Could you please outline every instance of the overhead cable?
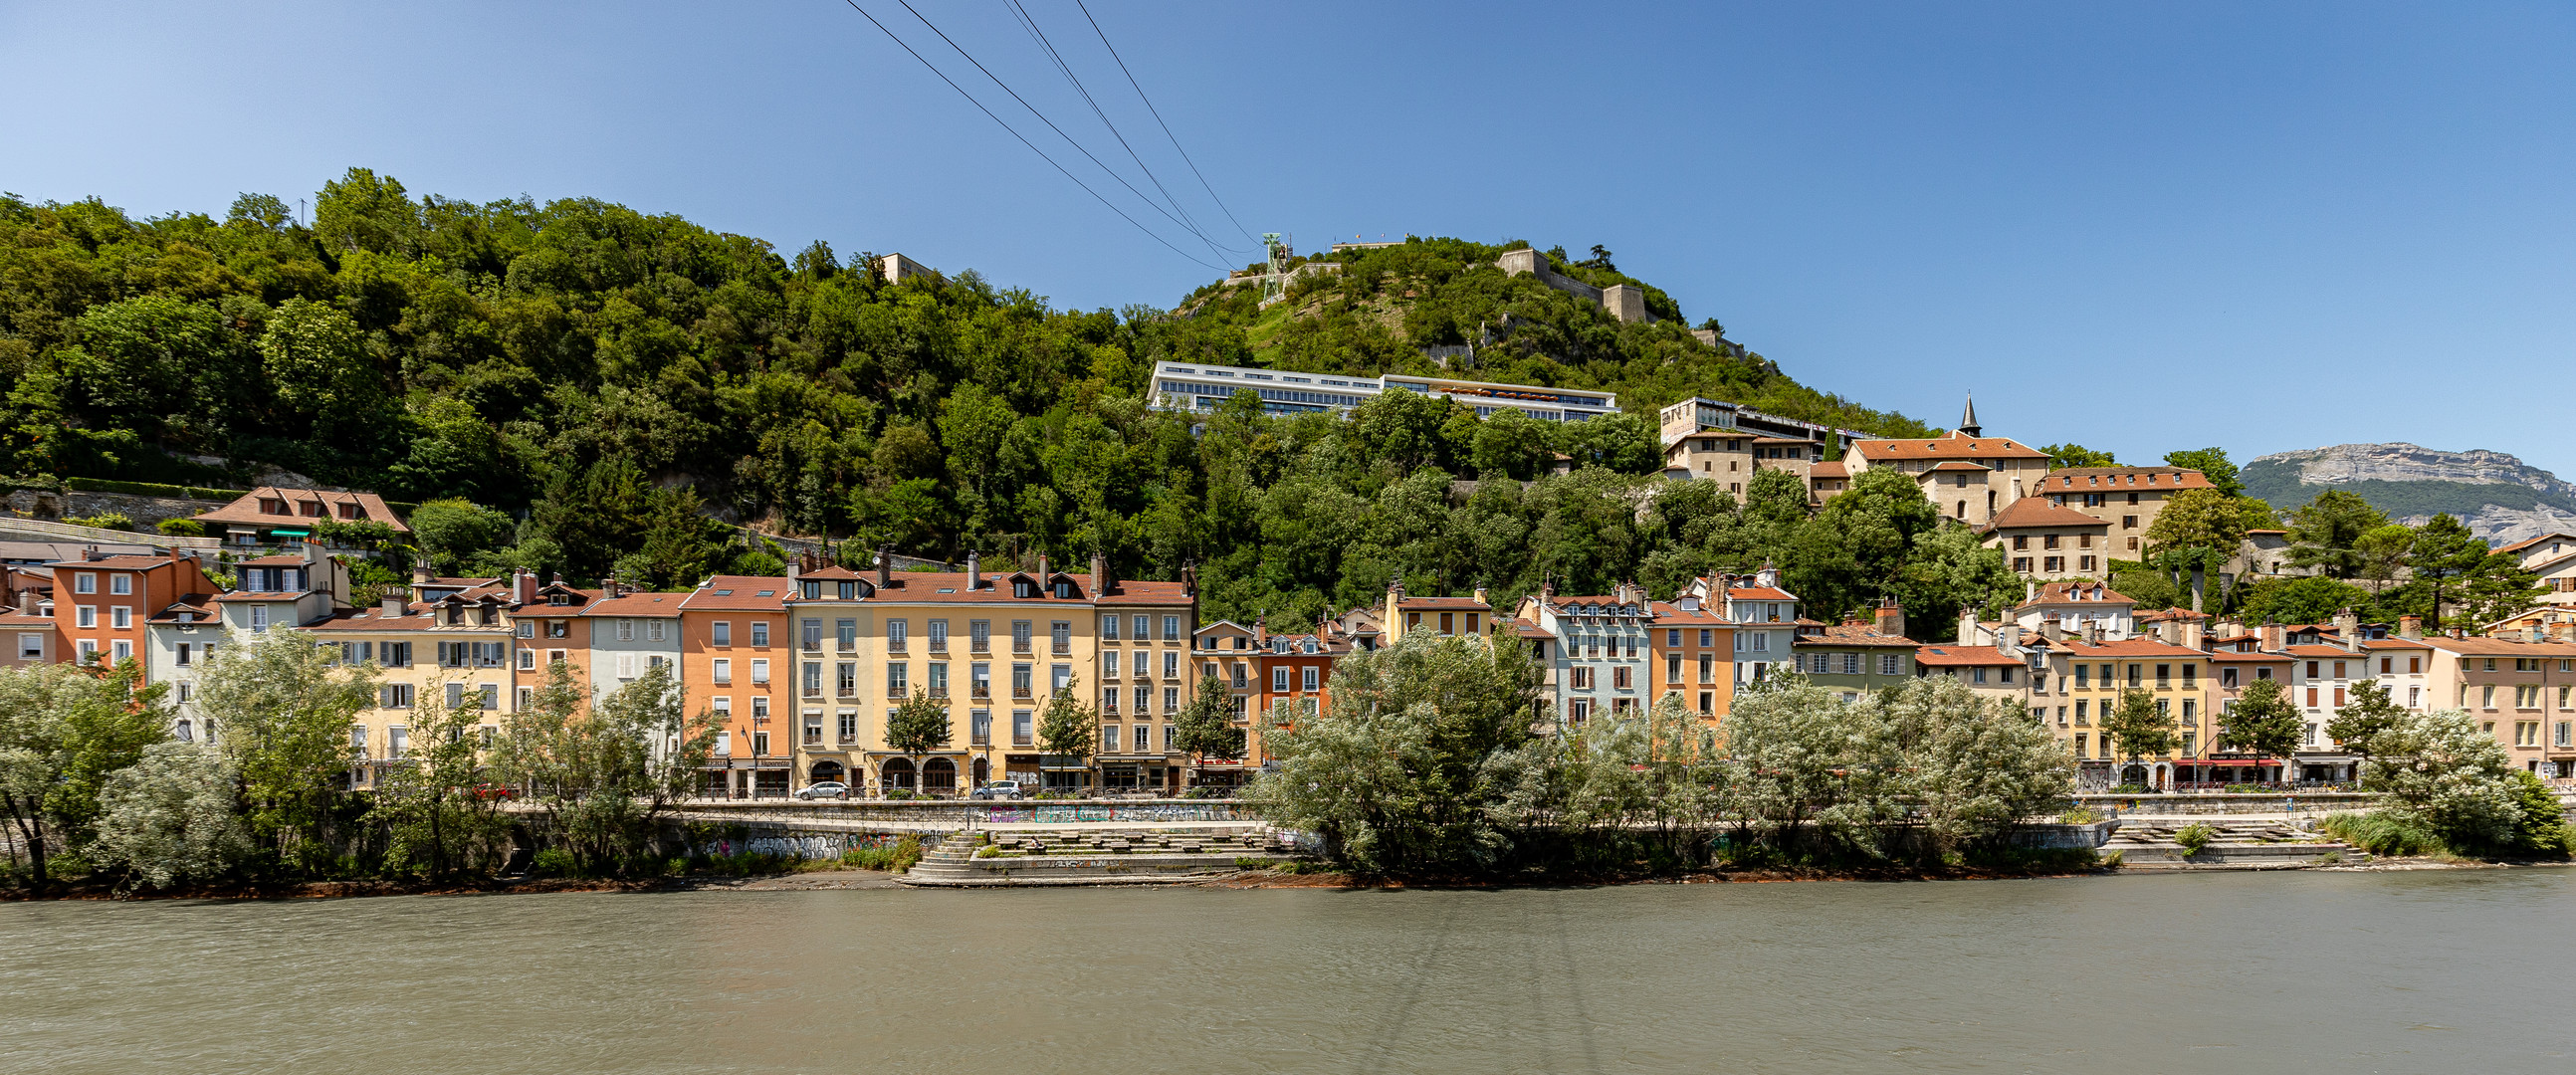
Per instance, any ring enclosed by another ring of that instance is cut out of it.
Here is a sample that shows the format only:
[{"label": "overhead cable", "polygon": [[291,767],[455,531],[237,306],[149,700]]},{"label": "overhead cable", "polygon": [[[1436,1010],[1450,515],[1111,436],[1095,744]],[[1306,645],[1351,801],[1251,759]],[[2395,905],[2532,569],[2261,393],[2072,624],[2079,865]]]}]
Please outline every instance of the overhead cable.
[{"label": "overhead cable", "polygon": [[1090,187],[975,98],[863,8],[854,0],[844,1],[962,96],[1083,190],[1130,224],[1186,259],[1215,271],[1226,271],[1184,251],[1138,221]]},{"label": "overhead cable", "polygon": [[1197,167],[1194,161],[1181,146],[1178,140],[1145,93],[1107,38],[1097,22],[1091,15],[1081,0],[1074,0],[1092,26],[1104,46],[1110,53],[1137,93],[1164,131],[1174,147],[1198,178],[1213,200],[1249,241],[1260,242],[1246,229],[1240,224]]}]

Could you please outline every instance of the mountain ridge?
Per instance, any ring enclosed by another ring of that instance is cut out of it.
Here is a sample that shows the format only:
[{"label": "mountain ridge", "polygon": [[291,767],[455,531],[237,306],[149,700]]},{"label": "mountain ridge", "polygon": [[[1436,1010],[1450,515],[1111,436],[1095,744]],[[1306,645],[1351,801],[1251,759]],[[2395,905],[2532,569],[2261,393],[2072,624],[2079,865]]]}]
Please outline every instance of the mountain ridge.
[{"label": "mountain ridge", "polygon": [[2576,531],[2576,485],[2507,453],[2484,449],[2447,451],[2404,442],[2344,444],[2264,455],[2246,463],[2240,476],[2248,493],[2286,512],[2330,488],[2350,491],[2400,521],[2415,525],[2439,512],[2457,516],[2479,536],[2499,545],[2559,530]]}]

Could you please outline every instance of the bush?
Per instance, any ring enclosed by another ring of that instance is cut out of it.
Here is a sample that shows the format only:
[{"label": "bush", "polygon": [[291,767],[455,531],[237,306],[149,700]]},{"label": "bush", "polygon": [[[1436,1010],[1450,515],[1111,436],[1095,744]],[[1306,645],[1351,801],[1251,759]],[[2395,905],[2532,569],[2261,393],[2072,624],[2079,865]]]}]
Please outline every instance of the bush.
[{"label": "bush", "polygon": [[919,797],[918,793],[912,789],[899,787],[886,790],[883,794],[884,799],[894,801],[902,801],[911,800]]},{"label": "bush", "polygon": [[2139,783],[2123,783],[2111,789],[2111,793],[2126,795],[2139,795],[2148,793],[2146,786]]},{"label": "bush", "polygon": [[2199,854],[2215,835],[2215,831],[2205,824],[2196,822],[2185,826],[2176,832],[2174,838],[2187,857]]},{"label": "bush", "polygon": [[2062,813],[2059,819],[2062,824],[2083,825],[2092,824],[2106,819],[2107,815],[2089,806],[2078,806]]},{"label": "bush", "polygon": [[2257,784],[2229,784],[2222,788],[2222,793],[2233,794],[2247,794],[2260,793],[2266,790]]},{"label": "bush", "polygon": [[567,850],[559,848],[547,848],[537,852],[532,859],[532,873],[544,876],[567,877],[578,876],[579,866],[577,858]]},{"label": "bush", "polygon": [[70,490],[143,496],[224,501],[229,502],[237,499],[249,490],[212,488],[155,483],[83,478],[66,478],[62,484]]},{"label": "bush", "polygon": [[110,512],[85,517],[67,516],[62,521],[71,525],[94,527],[104,529],[132,531],[136,529],[135,524],[130,517],[120,512]]},{"label": "bush", "polygon": [[195,537],[204,537],[206,533],[205,526],[196,520],[184,518],[167,518],[156,524],[157,531],[166,536]]},{"label": "bush", "polygon": [[979,848],[975,853],[974,857],[979,859],[999,857],[1001,851],[998,847],[988,844]]},{"label": "bush", "polygon": [[916,836],[905,836],[891,848],[855,848],[844,852],[841,860],[844,865],[856,868],[898,873],[906,872],[920,860],[922,852],[921,842]]},{"label": "bush", "polygon": [[2382,809],[2361,814],[2345,813],[2328,815],[2319,822],[2321,829],[2338,840],[2376,855],[2397,857],[2433,854],[2449,850],[2438,836],[2418,818],[2394,810]]}]

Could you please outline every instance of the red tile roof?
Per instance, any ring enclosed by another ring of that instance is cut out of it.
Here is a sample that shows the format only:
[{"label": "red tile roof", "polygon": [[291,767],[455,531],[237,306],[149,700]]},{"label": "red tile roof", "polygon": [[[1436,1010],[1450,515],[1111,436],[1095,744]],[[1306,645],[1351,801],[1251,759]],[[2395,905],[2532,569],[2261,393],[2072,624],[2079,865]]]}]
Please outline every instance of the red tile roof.
[{"label": "red tile roof", "polygon": [[2005,655],[1995,646],[1962,646],[1954,644],[1924,645],[1916,651],[1916,664],[1923,667],[2023,665],[2024,659]]},{"label": "red tile roof", "polygon": [[575,613],[584,616],[631,617],[676,617],[680,613],[683,602],[691,594],[666,592],[641,592],[595,601]]},{"label": "red tile roof", "polygon": [[2084,582],[2053,582],[2041,586],[2033,596],[2021,604],[2018,608],[2060,604],[2124,604],[2134,606],[2135,601],[2096,583]]},{"label": "red tile roof", "polygon": [[2477,637],[2456,639],[2445,636],[2425,639],[2431,648],[2462,655],[2561,659],[2576,658],[2576,644],[2544,642],[2538,643],[2516,641],[2492,637]]},{"label": "red tile roof", "polygon": [[45,566],[56,568],[65,568],[107,570],[141,570],[167,566],[175,562],[175,558],[158,556],[113,555],[94,560],[81,560],[59,561]]},{"label": "red tile roof", "polygon": [[1925,473],[1958,472],[1987,472],[1992,469],[1981,464],[1958,460],[1940,462],[1926,469]]},{"label": "red tile roof", "polygon": [[790,589],[788,581],[782,577],[754,576],[714,576],[684,599],[681,606],[684,611],[781,611]]},{"label": "red tile roof", "polygon": [[1968,437],[1954,431],[1939,439],[1861,440],[1852,445],[1850,452],[1874,463],[1884,460],[1993,458],[2047,459],[2046,453],[2029,448],[2007,438],[1993,437]]},{"label": "red tile roof", "polygon": [[1822,625],[1820,632],[1803,633],[1793,640],[1793,646],[1845,646],[1914,648],[1922,644],[1903,636],[1881,633],[1874,625],[1858,624]]},{"label": "red tile roof", "polygon": [[1491,611],[1491,606],[1472,597],[1404,597],[1398,601],[1398,611]]},{"label": "red tile roof", "polygon": [[2200,471],[2170,467],[2114,467],[2065,468],[2051,471],[2041,480],[2041,491],[2053,493],[2080,490],[2101,490],[2116,486],[2124,491],[2157,489],[2166,490],[2214,488],[2213,484]]},{"label": "red tile roof", "polygon": [[[409,529],[376,493],[339,492],[260,486],[246,493],[229,505],[192,516],[196,521],[259,526],[308,526],[327,518],[336,519],[339,504],[356,504],[364,520],[384,523],[400,533],[408,533]],[[282,515],[261,513],[259,503],[263,498],[286,500],[291,513]],[[323,514],[314,516],[301,515],[297,504],[317,501],[324,505]]]},{"label": "red tile roof", "polygon": [[2079,657],[2120,657],[2124,656],[2205,659],[2213,655],[2202,651],[2142,638],[2106,642],[2096,645],[2069,637],[2050,644],[2067,646],[2070,654]]},{"label": "red tile roof", "polygon": [[1815,463],[1810,469],[1810,478],[1845,478],[1849,476],[1848,467],[1842,460]]},{"label": "red tile roof", "polygon": [[1781,601],[1796,601],[1797,597],[1785,591],[1775,588],[1754,587],[1727,590],[1727,597],[1736,600]]},{"label": "red tile roof", "polygon": [[2555,538],[2576,541],[2576,535],[2564,532],[2550,532],[2491,550],[2498,553],[2509,553],[2516,552]]},{"label": "red tile roof", "polygon": [[2265,653],[2260,651],[2243,652],[2225,650],[2209,653],[2208,660],[2220,663],[2253,663],[2286,664],[2291,663],[2291,658],[2284,654]]},{"label": "red tile roof", "polygon": [[1992,519],[1982,532],[1990,533],[1997,529],[2047,527],[2096,529],[2107,533],[2108,523],[2049,501],[2045,497],[2025,496],[2009,504]]}]

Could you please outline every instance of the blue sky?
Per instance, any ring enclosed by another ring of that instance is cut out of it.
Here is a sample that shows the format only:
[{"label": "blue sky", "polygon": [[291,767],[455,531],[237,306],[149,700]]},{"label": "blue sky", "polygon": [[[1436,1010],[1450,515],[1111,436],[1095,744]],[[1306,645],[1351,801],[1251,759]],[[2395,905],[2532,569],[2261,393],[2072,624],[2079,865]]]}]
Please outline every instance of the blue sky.
[{"label": "blue sky", "polygon": [[[1091,0],[1092,11],[1234,216],[1317,249],[1334,236],[1425,234],[1613,249],[1620,264],[1810,384],[1946,424],[1972,388],[1988,430],[2039,444],[2070,439],[2145,462],[2172,448],[2225,445],[2238,457],[2357,440],[2500,450],[2576,477],[2576,451],[2555,420],[2576,374],[2570,300],[2576,254],[2576,7],[2538,5],[1640,5],[1136,4]],[[1086,308],[1169,303],[1215,275],[1129,226],[1004,133],[839,0],[703,5],[0,5],[0,188],[41,200],[97,195],[137,213],[222,209],[239,190],[303,196],[354,163],[453,198],[596,196],[797,248],[819,237],[841,251],[897,251]],[[914,2],[922,13],[1139,187],[1151,190],[1003,5]],[[1181,164],[1068,0],[1022,2],[1188,212],[1222,242],[1248,247]],[[1202,261],[1227,264],[1078,158],[889,0],[860,1],[1062,161]]]}]

